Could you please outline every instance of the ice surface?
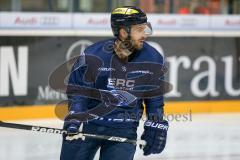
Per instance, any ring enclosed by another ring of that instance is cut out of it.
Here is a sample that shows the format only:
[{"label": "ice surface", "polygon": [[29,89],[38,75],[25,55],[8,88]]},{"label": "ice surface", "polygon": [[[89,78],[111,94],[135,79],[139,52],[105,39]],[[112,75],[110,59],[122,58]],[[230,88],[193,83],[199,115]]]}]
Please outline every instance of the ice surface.
[{"label": "ice surface", "polygon": [[[197,114],[192,116],[192,121],[182,122],[172,121],[170,124],[167,145],[162,154],[153,155],[145,157],[142,155],[142,151],[138,148],[134,158],[137,160],[201,160],[240,160],[240,114]],[[58,160],[59,158],[61,146],[61,136],[57,135],[42,133],[36,133],[28,131],[19,130],[3,128],[0,128],[0,160]],[[17,121],[19,123],[30,124],[61,128],[62,124],[62,121],[49,119],[45,120],[39,120]],[[137,132],[142,133],[142,127]],[[94,158],[97,159],[98,155]]]}]

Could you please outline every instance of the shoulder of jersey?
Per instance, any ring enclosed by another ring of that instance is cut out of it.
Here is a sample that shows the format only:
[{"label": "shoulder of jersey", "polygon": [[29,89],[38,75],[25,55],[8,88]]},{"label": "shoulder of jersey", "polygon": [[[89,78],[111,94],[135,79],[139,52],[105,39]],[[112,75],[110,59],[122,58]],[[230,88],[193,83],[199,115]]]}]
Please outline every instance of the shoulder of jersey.
[{"label": "shoulder of jersey", "polygon": [[111,52],[111,49],[113,49],[114,39],[107,39],[105,40],[99,41],[87,47],[84,52],[86,54],[95,55],[99,55],[103,53],[110,52]]},{"label": "shoulder of jersey", "polygon": [[158,51],[153,47],[146,42],[145,41],[141,52],[151,59],[151,61],[153,61],[159,63],[164,63],[164,58],[159,51]]}]

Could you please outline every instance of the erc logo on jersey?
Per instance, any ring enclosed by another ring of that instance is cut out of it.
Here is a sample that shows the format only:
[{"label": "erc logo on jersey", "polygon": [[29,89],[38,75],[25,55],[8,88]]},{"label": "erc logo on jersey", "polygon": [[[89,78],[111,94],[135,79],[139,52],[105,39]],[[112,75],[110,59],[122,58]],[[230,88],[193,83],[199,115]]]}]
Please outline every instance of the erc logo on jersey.
[{"label": "erc logo on jersey", "polygon": [[107,87],[111,89],[126,90],[133,90],[135,84],[135,80],[120,79],[118,78],[108,78],[108,83]]}]

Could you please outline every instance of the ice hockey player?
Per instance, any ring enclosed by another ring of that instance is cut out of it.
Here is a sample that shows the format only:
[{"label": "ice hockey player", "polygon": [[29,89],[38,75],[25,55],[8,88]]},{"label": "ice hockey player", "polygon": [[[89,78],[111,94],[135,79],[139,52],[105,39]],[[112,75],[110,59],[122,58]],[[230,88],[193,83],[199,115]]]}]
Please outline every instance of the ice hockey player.
[{"label": "ice hockey player", "polygon": [[[133,107],[123,106],[118,107],[113,111],[101,117],[97,117],[93,120],[83,122],[77,119],[65,121],[64,128],[69,132],[63,138],[60,160],[92,160],[100,147],[100,160],[133,160],[136,149],[136,145],[129,143],[115,142],[90,138],[80,139],[70,141],[65,138],[70,137],[80,132],[101,135],[124,137],[130,139],[137,139],[137,128],[144,108],[143,103],[145,104],[147,119],[144,124],[144,131],[140,138],[146,141],[146,145],[143,149],[144,156],[161,153],[165,147],[167,136],[168,122],[163,119],[164,103],[163,96],[157,96],[150,98],[138,98]],[[115,38],[104,40],[87,47],[82,55],[86,56],[91,55],[95,56],[102,60],[102,66],[97,69],[99,73],[92,83],[86,82],[85,79],[87,69],[91,68],[91,65],[86,66],[80,65],[76,62],[69,77],[68,84],[83,86],[104,90],[125,90],[134,93],[134,86],[136,82],[134,80],[122,75],[123,72],[128,70],[128,64],[133,63],[139,63],[146,62],[163,64],[164,60],[160,53],[154,48],[145,42],[145,38],[153,32],[150,24],[147,20],[147,16],[140,8],[132,6],[125,6],[113,10],[111,14],[111,26]],[[69,113],[75,113],[85,112],[99,105],[100,101],[84,96],[73,94],[75,95],[68,95],[69,101]],[[139,69],[135,74],[152,74],[146,70]],[[117,66],[121,66],[121,68],[116,68]],[[115,65],[118,63],[122,65]]]}]

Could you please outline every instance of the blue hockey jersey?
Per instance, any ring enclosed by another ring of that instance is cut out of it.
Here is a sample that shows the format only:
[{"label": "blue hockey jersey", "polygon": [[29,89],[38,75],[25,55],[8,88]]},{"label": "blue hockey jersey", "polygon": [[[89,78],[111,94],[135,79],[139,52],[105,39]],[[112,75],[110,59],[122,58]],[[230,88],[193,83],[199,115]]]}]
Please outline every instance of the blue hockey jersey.
[{"label": "blue hockey jersey", "polygon": [[[143,69],[141,64],[147,63],[160,64],[164,65],[164,60],[162,56],[158,51],[144,41],[143,48],[140,50],[134,51],[128,58],[128,59],[124,61],[118,58],[113,48],[113,46],[115,39],[109,39],[102,41],[98,42],[86,48],[83,54],[85,56],[91,56],[96,58],[96,63],[87,64],[83,57],[74,64],[72,71],[69,78],[68,85],[74,85],[83,86],[103,90],[123,90],[132,93],[135,91],[141,91],[141,89],[145,89],[152,86],[135,86],[136,77],[141,77],[141,75],[149,74],[149,77],[151,77],[151,71],[148,70],[148,68]],[[117,128],[137,128],[138,124],[143,112],[143,102],[146,106],[146,112],[148,117],[152,116],[157,117],[161,119],[163,115],[163,109],[164,103],[162,95],[160,96],[144,97],[138,97],[137,101],[132,107],[124,106],[116,107],[116,109],[100,117],[97,117],[93,120],[86,122],[88,123],[97,124]],[[76,94],[72,95],[68,95],[69,101],[69,110],[74,113],[85,112],[99,105],[101,101],[84,96]],[[129,73],[127,73],[129,69],[132,65],[134,69]],[[157,77],[163,79],[163,74],[162,77]]]}]

